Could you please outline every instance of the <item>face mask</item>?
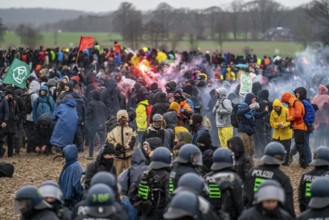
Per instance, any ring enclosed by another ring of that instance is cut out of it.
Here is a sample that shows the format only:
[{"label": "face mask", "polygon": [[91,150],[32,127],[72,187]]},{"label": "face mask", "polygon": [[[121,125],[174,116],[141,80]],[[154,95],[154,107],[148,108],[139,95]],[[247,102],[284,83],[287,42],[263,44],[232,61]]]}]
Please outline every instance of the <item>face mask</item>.
[{"label": "face mask", "polygon": [[153,122],[152,125],[154,128],[159,129],[161,128],[161,122]]},{"label": "face mask", "polygon": [[103,160],[102,160],[104,165],[105,165],[107,169],[108,167],[108,169],[112,168],[114,160],[113,158],[107,159],[103,158]]}]

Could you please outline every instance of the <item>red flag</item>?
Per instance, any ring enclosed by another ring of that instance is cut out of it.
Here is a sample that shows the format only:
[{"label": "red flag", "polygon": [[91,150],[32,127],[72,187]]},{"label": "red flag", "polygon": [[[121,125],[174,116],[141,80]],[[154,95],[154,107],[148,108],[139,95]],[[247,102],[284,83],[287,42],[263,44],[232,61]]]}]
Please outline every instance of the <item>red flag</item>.
[{"label": "red flag", "polygon": [[95,40],[93,37],[81,36],[80,41],[79,47],[79,51],[80,51],[93,47],[93,44]]}]

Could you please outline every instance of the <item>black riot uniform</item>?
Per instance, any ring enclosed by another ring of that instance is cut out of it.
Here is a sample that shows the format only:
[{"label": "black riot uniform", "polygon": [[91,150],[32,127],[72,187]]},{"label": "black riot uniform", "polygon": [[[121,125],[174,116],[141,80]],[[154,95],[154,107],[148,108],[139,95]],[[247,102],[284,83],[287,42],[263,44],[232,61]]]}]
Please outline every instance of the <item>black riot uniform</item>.
[{"label": "black riot uniform", "polygon": [[90,190],[88,192],[86,199],[86,207],[85,214],[75,217],[74,220],[100,220],[98,219],[107,220],[126,220],[127,218],[126,214],[123,212],[122,208],[115,200],[115,194],[112,189],[108,186],[102,183],[98,183],[91,186]]},{"label": "black riot uniform", "polygon": [[202,172],[200,168],[201,165],[202,167],[202,153],[198,147],[192,144],[186,144],[182,146],[183,147],[179,150],[178,157],[175,159],[173,167],[170,174],[170,193],[174,193],[173,192],[176,188],[180,177],[187,173],[195,173],[201,176],[202,176]]},{"label": "black riot uniform", "polygon": [[[281,186],[277,181],[273,180],[264,180],[260,185],[255,195],[254,206],[244,211],[239,218],[239,220],[293,220],[294,218],[290,216],[288,212],[282,208],[285,198],[285,193]],[[277,201],[277,206],[270,209],[262,203],[269,200],[273,201],[273,200]]]},{"label": "black riot uniform", "polygon": [[254,195],[258,188],[261,183],[268,179],[272,179],[278,181],[281,185],[285,192],[286,198],[283,207],[291,214],[289,215],[295,216],[293,200],[293,190],[290,179],[284,172],[280,170],[280,164],[282,164],[285,157],[285,151],[283,145],[278,142],[270,142],[265,148],[264,156],[260,159],[264,164],[254,168],[249,171],[246,177],[245,186],[245,190],[247,202],[247,207],[251,207],[254,200]]},{"label": "black riot uniform", "polygon": [[[219,148],[214,152],[213,157],[213,163],[211,168],[211,172],[204,176],[209,191],[208,195],[208,199],[215,208],[218,214],[222,215],[223,212],[228,214],[230,217],[230,219],[237,219],[243,211],[243,185],[241,180],[239,176],[233,168],[233,155],[232,151],[226,148]],[[228,181],[228,176],[232,176],[232,180]]]},{"label": "black riot uniform", "polygon": [[171,159],[171,153],[167,148],[163,147],[159,147],[154,150],[148,170],[144,171],[137,184],[132,186],[130,191],[128,195],[133,205],[137,210],[139,215],[145,220],[150,219],[163,219],[163,214],[166,208],[169,203],[169,179]]},{"label": "black riot uniform", "polygon": [[319,177],[315,179],[312,183],[310,187],[311,199],[309,203],[309,209],[308,209],[301,214],[298,218],[298,220],[323,220],[328,219],[329,215],[329,179],[327,176],[322,176],[324,177]]},{"label": "black riot uniform", "polygon": [[305,211],[308,207],[308,204],[310,200],[311,196],[310,190],[311,182],[316,178],[323,175],[324,174],[329,171],[329,148],[327,147],[318,147],[315,152],[314,154],[314,158],[310,165],[312,165],[316,167],[311,171],[306,173],[301,177],[299,185],[298,193],[298,197],[300,210],[301,212]]}]

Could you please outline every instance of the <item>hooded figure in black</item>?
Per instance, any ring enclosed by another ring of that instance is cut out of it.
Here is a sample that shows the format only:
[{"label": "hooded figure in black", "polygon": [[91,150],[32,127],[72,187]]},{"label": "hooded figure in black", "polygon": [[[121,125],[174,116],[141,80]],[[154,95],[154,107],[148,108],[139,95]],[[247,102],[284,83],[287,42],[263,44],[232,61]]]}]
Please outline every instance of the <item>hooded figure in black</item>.
[{"label": "hooded figure in black", "polygon": [[151,122],[153,122],[153,118],[152,120],[153,115],[157,113],[161,115],[165,114],[168,110],[169,108],[169,104],[166,97],[166,94],[162,92],[158,92],[155,96],[155,100],[156,100],[153,106],[151,113]]},{"label": "hooded figure in black", "polygon": [[[259,157],[262,156],[265,146],[271,141],[272,135],[272,129],[270,125],[270,115],[268,112],[265,116],[260,118],[256,119],[256,123],[255,144],[255,156]],[[258,92],[257,96],[257,100],[259,104],[259,108],[255,111],[260,113],[264,111],[267,105],[269,109],[272,106],[268,99],[269,97],[269,91],[267,90],[262,90]],[[267,111],[271,113],[271,110]]]},{"label": "hooded figure in black", "polygon": [[52,134],[53,130],[53,126],[51,118],[51,115],[47,114],[42,114],[37,121],[36,126],[32,132],[32,136],[33,137],[29,138],[31,146],[34,148],[32,149],[40,148],[36,151],[38,152],[43,152],[47,154],[51,154],[51,146],[50,141]]},{"label": "hooded figure in black", "polygon": [[213,162],[212,158],[213,154],[213,153],[217,148],[212,145],[210,133],[207,131],[203,131],[205,132],[201,133],[197,140],[197,145],[201,151],[202,153],[202,157],[204,168],[206,168],[206,172],[209,172]]},{"label": "hooded figure in black", "polygon": [[107,111],[106,107],[102,101],[100,101],[100,96],[98,91],[94,89],[91,93],[91,101],[88,103],[87,108],[87,124],[89,140],[89,157],[91,158],[93,157],[94,145],[94,138],[96,134],[98,134],[102,146],[105,140],[105,124]]},{"label": "hooded figure in black", "polygon": [[97,157],[96,161],[88,165],[87,168],[85,178],[85,189],[88,190],[90,186],[90,183],[92,178],[97,172],[102,171],[106,171],[111,173],[116,176],[116,169],[114,165],[113,164],[114,160],[115,152],[114,146],[111,144],[107,144],[104,148],[99,154]]},{"label": "hooded figure in black", "polygon": [[105,105],[107,109],[107,117],[108,119],[111,115],[114,116],[115,116],[117,112],[121,109],[126,109],[125,99],[120,92],[117,86],[117,84],[114,79],[109,79],[106,83],[105,81],[106,89],[101,94],[101,100]]},{"label": "hooded figure in black", "polygon": [[149,98],[150,104],[153,105],[157,103],[157,97],[158,93],[162,93],[162,90],[158,88],[158,84],[157,83],[153,83],[150,85]]},{"label": "hooded figure in black", "polygon": [[245,181],[245,177],[246,175],[253,166],[253,162],[251,157],[247,154],[246,155],[244,145],[240,137],[234,137],[228,140],[228,148],[234,153],[235,161],[233,168],[235,168],[234,169],[240,177],[243,182]]}]

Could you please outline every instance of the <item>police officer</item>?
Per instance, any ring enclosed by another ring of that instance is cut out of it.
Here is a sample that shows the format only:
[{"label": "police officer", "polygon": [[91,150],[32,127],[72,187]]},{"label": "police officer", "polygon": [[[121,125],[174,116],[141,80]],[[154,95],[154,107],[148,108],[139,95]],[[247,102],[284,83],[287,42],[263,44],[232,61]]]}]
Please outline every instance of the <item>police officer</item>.
[{"label": "police officer", "polygon": [[15,206],[16,212],[21,214],[21,219],[25,219],[42,220],[46,219],[49,220],[59,220],[55,213],[51,210],[51,205],[50,205],[42,199],[41,193],[38,191],[37,187],[30,185],[26,185],[21,188],[16,192],[15,199]]},{"label": "police officer", "polygon": [[39,190],[42,195],[43,199],[49,204],[51,205],[53,211],[57,216],[60,220],[70,220],[71,218],[71,213],[69,209],[65,207],[64,206],[63,194],[57,182],[51,181],[46,181],[39,186]]},{"label": "police officer", "polygon": [[277,181],[273,180],[266,180],[262,182],[258,188],[258,190],[255,194],[255,206],[252,207],[244,211],[238,219],[241,220],[272,220],[276,219],[285,220],[291,220],[293,219],[288,212],[281,207],[284,203],[285,197],[285,193],[281,186]]},{"label": "police officer", "polygon": [[151,219],[163,219],[162,216],[169,202],[169,180],[170,166],[172,159],[171,153],[167,148],[163,147],[159,147],[154,150],[148,170],[144,171],[137,184],[132,186],[131,192],[129,193],[129,197],[132,203],[144,220]]},{"label": "police officer", "polygon": [[318,177],[329,171],[329,148],[327,147],[321,146],[316,149],[314,156],[314,158],[310,165],[314,165],[314,169],[304,174],[301,178],[299,186],[298,195],[299,205],[301,213],[302,212],[306,210],[311,197],[310,188],[312,180],[313,180]]},{"label": "police officer", "polygon": [[99,182],[98,184],[92,185],[87,195],[86,200],[87,204],[86,209],[86,214],[78,216],[73,219],[78,220],[96,220],[100,219],[105,220],[123,220],[127,219],[127,217],[122,210],[121,206],[116,203],[115,198],[115,194],[112,189],[108,186]]},{"label": "police officer", "polygon": [[[100,171],[93,176],[91,180],[91,186],[95,185],[96,184],[104,184],[110,187],[114,193],[115,195],[115,199],[118,203],[119,199],[119,196],[117,179],[116,178],[112,173],[104,171]],[[83,200],[76,204],[76,205],[72,211],[72,219],[74,219],[78,216],[82,215],[86,215],[87,205],[87,201],[85,200]],[[119,207],[118,210],[120,210]],[[115,204],[118,205],[120,204]]]},{"label": "police officer", "polygon": [[208,197],[208,190],[206,186],[206,184],[203,178],[194,173],[186,173],[179,179],[178,183],[177,188],[174,192],[175,195],[185,191],[191,192],[198,196],[199,204],[202,204],[202,208],[198,208],[201,214],[204,219],[218,219],[218,215],[214,211],[214,209],[210,202],[204,199]]},{"label": "police officer", "polygon": [[280,183],[286,194],[286,198],[285,200],[284,207],[294,218],[295,216],[293,201],[293,190],[291,184],[290,179],[284,172],[280,170],[280,166],[283,162],[285,157],[285,152],[284,148],[282,144],[278,142],[270,142],[265,148],[263,157],[261,159],[262,165],[256,167],[251,169],[248,173],[246,177],[245,186],[245,190],[247,201],[247,207],[251,207],[254,200],[254,195],[257,191],[260,184],[267,179],[272,179],[277,181]]},{"label": "police officer", "polygon": [[197,196],[197,195],[191,192],[187,191],[182,191],[175,195],[171,201],[166,212],[163,214],[164,219],[177,220],[205,220],[207,219],[203,218],[202,214],[200,210],[200,205],[201,205]]},{"label": "police officer", "polygon": [[319,177],[312,181],[310,188],[311,198],[309,204],[308,203],[309,208],[301,214],[298,218],[298,220],[307,220],[314,219],[321,220],[328,219],[329,215],[329,179],[328,177]]},{"label": "police officer", "polygon": [[170,174],[170,194],[174,191],[181,176],[185,174],[190,172],[198,174],[202,176],[202,173],[200,167],[203,163],[202,162],[202,154],[199,148],[196,146],[192,144],[184,144],[178,153],[178,157],[175,159],[173,167]]},{"label": "police officer", "polygon": [[[233,168],[233,155],[232,151],[226,148],[218,148],[213,155],[213,163],[211,167],[211,172],[204,176],[207,185],[209,190],[208,198],[209,200],[219,213],[223,211],[229,214],[230,219],[237,219],[243,211],[243,191],[242,182],[240,178],[236,172]],[[220,187],[220,185],[214,176],[218,175],[219,173],[226,174],[231,174],[234,180],[232,183],[226,182],[227,186]]]}]

